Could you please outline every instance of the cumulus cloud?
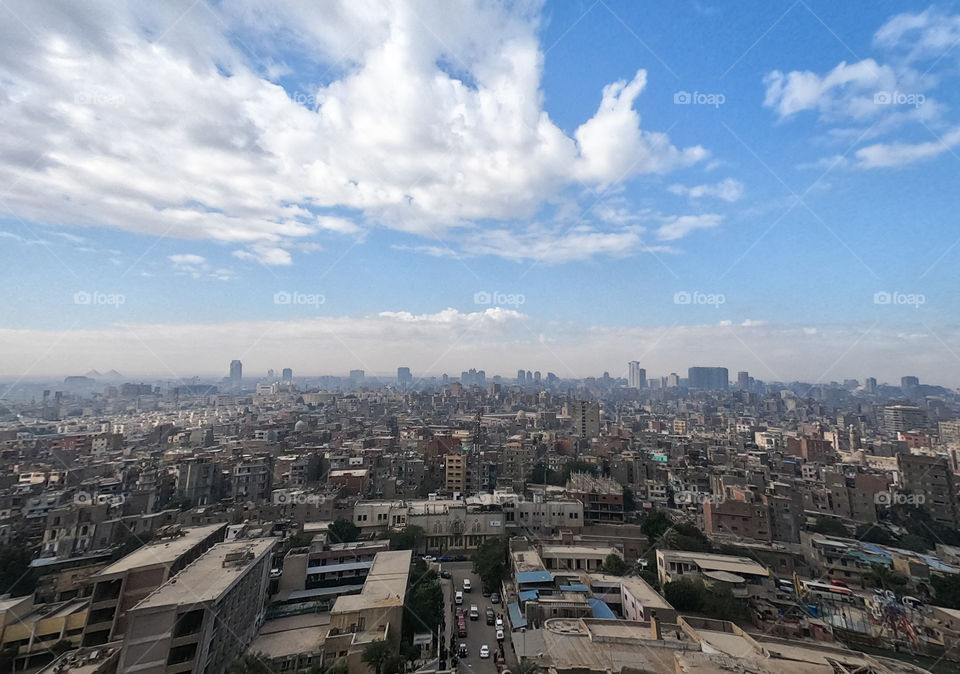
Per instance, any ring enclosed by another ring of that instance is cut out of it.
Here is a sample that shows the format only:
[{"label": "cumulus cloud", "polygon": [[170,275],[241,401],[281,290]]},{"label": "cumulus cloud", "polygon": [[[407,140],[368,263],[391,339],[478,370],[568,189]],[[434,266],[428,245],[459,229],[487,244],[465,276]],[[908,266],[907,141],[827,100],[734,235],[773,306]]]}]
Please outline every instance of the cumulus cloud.
[{"label": "cumulus cloud", "polygon": [[696,199],[706,197],[711,197],[721,199],[732,203],[740,199],[743,194],[743,184],[732,178],[727,178],[715,184],[707,184],[690,187],[679,184],[671,185],[668,189],[671,193]]},{"label": "cumulus cloud", "polygon": [[858,165],[864,168],[883,168],[898,167],[933,158],[950,150],[960,144],[960,127],[953,129],[939,138],[925,142],[915,143],[905,143],[901,142],[873,144],[855,151]]},{"label": "cumulus cloud", "polygon": [[924,11],[917,13],[902,13],[892,17],[878,29],[874,36],[875,45],[902,53],[908,61],[945,57],[960,41],[960,14],[949,14],[935,7],[931,7]]},{"label": "cumulus cloud", "polygon": [[717,226],[723,221],[723,216],[718,214],[701,214],[697,215],[671,216],[662,218],[664,223],[657,230],[657,237],[661,240],[668,241],[680,239],[696,229],[712,228]]},{"label": "cumulus cloud", "polygon": [[[0,116],[0,183],[15,185],[4,200],[22,219],[53,224],[103,226],[184,239],[209,239],[236,247],[237,257],[274,265],[290,265],[296,242],[330,235],[360,236],[368,226],[384,226],[431,237],[452,227],[527,218],[579,182],[606,186],[643,173],[663,173],[707,157],[703,147],[676,148],[666,134],[641,128],[636,105],[647,81],[645,71],[604,87],[597,112],[568,136],[545,113],[540,86],[544,55],[538,40],[540,3],[523,1],[502,6],[475,0],[454,6],[440,0],[411,3],[334,1],[322,3],[161,3],[84,6],[48,1],[16,0],[7,4],[29,29],[12,20],[0,24]],[[327,75],[321,85],[293,75],[303,63]],[[329,213],[357,213],[356,219]]]}]

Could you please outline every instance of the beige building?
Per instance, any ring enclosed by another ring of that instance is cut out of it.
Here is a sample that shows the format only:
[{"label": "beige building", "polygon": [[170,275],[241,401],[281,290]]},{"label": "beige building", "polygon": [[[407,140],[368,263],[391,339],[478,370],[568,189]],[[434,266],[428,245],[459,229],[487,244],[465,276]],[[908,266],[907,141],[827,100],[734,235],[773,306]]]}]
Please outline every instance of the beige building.
[{"label": "beige building", "polygon": [[223,541],[226,529],[225,523],[185,529],[176,527],[160,530],[154,540],[103,569],[90,579],[93,586],[90,615],[84,630],[83,646],[94,646],[122,639],[126,630],[126,614],[134,606],[218,542]]},{"label": "beige building", "polygon": [[50,648],[60,642],[66,642],[74,647],[79,646],[89,610],[89,599],[76,599],[50,604],[34,604],[31,596],[0,600],[0,650],[15,649],[14,660],[15,670],[33,669],[54,659]]},{"label": "beige building", "polygon": [[350,672],[367,672],[369,668],[362,660],[362,652],[370,642],[390,639],[394,634],[399,638],[401,633],[404,601],[412,556],[412,551],[402,551],[377,553],[360,594],[338,597],[330,613],[330,626],[324,642],[324,662],[332,663],[338,660],[345,660]]},{"label": "beige building", "polygon": [[219,674],[225,671],[252,643],[263,621],[272,552],[277,538],[225,542],[214,546],[128,612],[128,621],[119,667],[122,673],[163,674]]}]

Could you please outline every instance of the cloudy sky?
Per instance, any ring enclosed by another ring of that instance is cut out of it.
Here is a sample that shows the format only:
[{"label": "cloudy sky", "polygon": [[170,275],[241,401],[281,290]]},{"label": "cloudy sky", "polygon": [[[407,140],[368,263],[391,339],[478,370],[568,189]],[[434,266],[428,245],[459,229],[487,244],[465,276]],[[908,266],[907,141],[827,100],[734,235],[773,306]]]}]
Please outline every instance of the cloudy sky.
[{"label": "cloudy sky", "polygon": [[653,375],[716,363],[766,380],[919,377],[953,387],[960,376],[957,299],[960,239],[957,212],[960,159],[960,9],[954,4],[794,2],[571,2],[413,0],[409,2],[200,0],[112,3],[0,1],[0,275],[0,377],[80,374],[92,368],[169,377],[225,373],[230,359],[241,358],[249,375],[289,365],[299,374],[394,371],[399,364],[425,375],[476,367],[507,375],[521,367],[567,376],[624,375],[627,360],[639,359]]}]

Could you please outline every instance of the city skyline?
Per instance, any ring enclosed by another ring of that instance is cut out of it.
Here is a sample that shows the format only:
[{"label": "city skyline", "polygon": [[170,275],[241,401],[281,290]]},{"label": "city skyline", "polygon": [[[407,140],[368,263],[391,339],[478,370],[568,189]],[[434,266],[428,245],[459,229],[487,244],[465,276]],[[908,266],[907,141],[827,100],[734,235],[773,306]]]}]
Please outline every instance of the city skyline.
[{"label": "city skyline", "polygon": [[[346,360],[374,371],[404,359],[421,371],[450,369],[478,350],[487,369],[538,359],[566,376],[585,376],[647,353],[651,369],[673,371],[696,353],[779,380],[829,378],[834,370],[896,378],[892,363],[949,386],[960,380],[960,317],[952,299],[958,275],[953,181],[960,142],[956,50],[960,13],[926,2],[850,9],[822,2],[729,8],[684,2],[644,8],[625,2],[547,4],[531,1],[500,5],[466,3],[454,13],[438,2],[402,3],[365,14],[348,2],[327,12],[296,6],[169,3],[154,8],[101,7],[83,24],[57,3],[11,2],[0,49],[0,69],[8,86],[0,163],[0,254],[12,291],[0,297],[0,376],[49,375],[109,367],[131,372],[206,372],[223,349],[276,363],[274,354],[296,351],[298,371],[325,371]],[[716,30],[737,17],[737,30]],[[153,73],[147,87],[136,69]]]}]

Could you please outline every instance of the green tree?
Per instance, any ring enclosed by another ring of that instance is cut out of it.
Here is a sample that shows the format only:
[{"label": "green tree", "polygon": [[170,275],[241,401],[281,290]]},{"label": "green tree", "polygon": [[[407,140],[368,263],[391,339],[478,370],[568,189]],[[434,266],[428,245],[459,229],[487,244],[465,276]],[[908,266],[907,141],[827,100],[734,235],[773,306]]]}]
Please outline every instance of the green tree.
[{"label": "green tree", "polygon": [[893,545],[897,543],[895,538],[885,527],[874,524],[863,524],[857,528],[855,537],[860,541],[882,545]]},{"label": "green tree", "polygon": [[37,574],[30,566],[33,556],[30,549],[23,542],[15,541],[10,545],[0,547],[0,594],[8,593],[13,597],[24,596],[33,592],[37,583]]},{"label": "green tree", "polygon": [[391,550],[417,550],[425,538],[425,533],[422,527],[411,525],[398,532],[391,532],[389,536]]},{"label": "green tree", "polygon": [[743,614],[743,605],[733,594],[731,588],[723,586],[719,587],[714,586],[708,590],[705,587],[702,596],[702,612],[713,618],[721,620],[733,620]]},{"label": "green tree", "polygon": [[315,534],[310,534],[302,532],[293,535],[289,537],[283,542],[282,555],[286,555],[291,550],[298,548],[309,547],[313,540]]},{"label": "green tree", "polygon": [[823,515],[819,515],[812,529],[814,532],[826,535],[841,537],[848,537],[850,534],[846,527],[839,520]]},{"label": "green tree", "polygon": [[621,576],[625,574],[629,569],[629,565],[624,561],[622,557],[614,553],[610,553],[605,557],[602,565],[602,569],[604,573],[612,575]]},{"label": "green tree", "polygon": [[273,674],[273,670],[267,663],[260,653],[248,653],[243,655],[232,663],[229,668],[229,674]]},{"label": "green tree", "polygon": [[499,536],[484,541],[477,549],[473,556],[473,572],[479,575],[484,586],[488,590],[495,591],[506,574],[508,567],[508,543],[505,536]]},{"label": "green tree", "polygon": [[687,578],[667,583],[663,587],[665,599],[678,611],[698,611],[702,609],[704,604],[705,587],[701,581]]},{"label": "green tree", "polygon": [[947,608],[956,609],[960,609],[960,576],[952,574],[933,574],[930,579],[930,584],[934,592],[936,604]]},{"label": "green tree", "polygon": [[519,661],[516,670],[510,670],[516,673],[514,674],[542,674],[545,670],[535,662],[523,656]]},{"label": "green tree", "polygon": [[328,532],[330,540],[335,543],[347,543],[356,541],[359,537],[360,529],[352,522],[346,519],[340,518],[335,521],[328,526]]},{"label": "green tree", "polygon": [[380,640],[372,642],[365,647],[362,654],[362,661],[367,664],[375,670],[376,674],[381,674],[384,667],[393,655],[393,646],[386,641]]}]

